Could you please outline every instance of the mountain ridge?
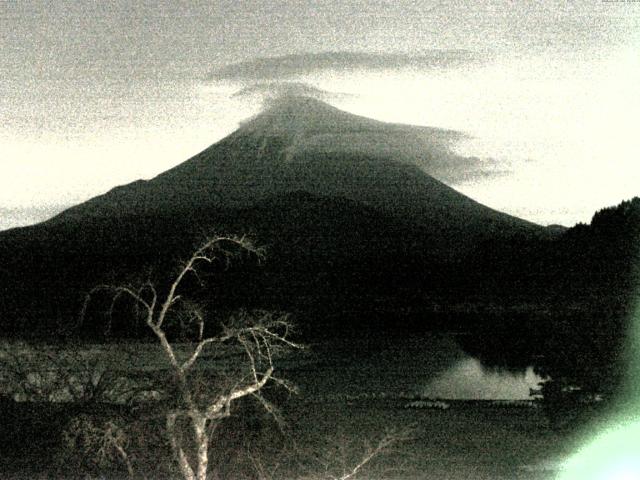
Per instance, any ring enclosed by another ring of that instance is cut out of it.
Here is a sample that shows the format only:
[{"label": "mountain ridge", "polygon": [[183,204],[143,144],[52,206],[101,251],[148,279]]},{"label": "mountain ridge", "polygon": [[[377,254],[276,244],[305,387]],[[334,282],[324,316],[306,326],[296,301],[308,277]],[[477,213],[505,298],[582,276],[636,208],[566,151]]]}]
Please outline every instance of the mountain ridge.
[{"label": "mountain ridge", "polygon": [[[141,180],[117,187],[103,195],[67,210],[49,221],[54,224],[63,221],[77,221],[105,215],[118,215],[124,211],[143,215],[196,208],[246,208],[272,196],[292,191],[305,191],[320,196],[343,197],[434,228],[443,232],[448,241],[472,240],[479,236],[521,233],[544,232],[542,227],[486,207],[456,191],[393,151],[394,142],[384,145],[386,139],[393,138],[396,143],[402,143],[412,131],[432,135],[431,144],[437,152],[453,133],[445,130],[389,124],[347,113],[317,100],[305,97],[288,97],[274,103],[262,113],[242,123],[236,131],[184,162],[150,180]],[[365,147],[366,138],[383,138]],[[359,137],[359,142],[352,142],[354,135]],[[425,151],[426,158],[433,153]]]}]

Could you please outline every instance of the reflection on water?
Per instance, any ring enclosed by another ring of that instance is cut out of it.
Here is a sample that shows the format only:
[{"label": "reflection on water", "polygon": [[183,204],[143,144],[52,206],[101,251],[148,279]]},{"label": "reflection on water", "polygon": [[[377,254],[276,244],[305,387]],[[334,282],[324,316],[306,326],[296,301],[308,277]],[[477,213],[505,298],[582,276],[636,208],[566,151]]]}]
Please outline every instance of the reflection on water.
[{"label": "reflection on water", "polygon": [[[306,352],[297,352],[277,363],[282,375],[300,387],[301,392],[314,396],[342,394],[358,394],[415,395],[447,399],[528,399],[530,388],[537,388],[541,379],[529,368],[520,374],[483,367],[482,363],[466,354],[450,335],[427,334],[419,337],[401,338],[370,338],[355,340],[332,341],[314,345]],[[2,347],[16,359],[21,354],[28,356],[35,384],[45,382],[44,377],[56,380],[55,367],[50,365],[50,355],[58,355],[58,365],[62,366],[64,361],[73,362],[81,358],[101,358],[100,368],[134,372],[131,365],[137,365],[139,369],[152,370],[164,364],[156,345],[125,345],[108,352],[88,345],[85,351],[68,352],[69,358],[59,349],[47,350],[42,344],[36,349],[7,344]],[[0,354],[0,394],[13,395],[9,382],[3,380],[3,358]]]},{"label": "reflection on water", "polygon": [[286,376],[300,387],[302,392],[313,395],[340,394],[383,393],[394,395],[406,394],[447,399],[471,399],[514,400],[529,399],[529,388],[539,388],[538,384],[542,379],[534,373],[531,367],[517,373],[484,367],[481,362],[465,353],[451,335],[426,334],[419,337],[403,338],[372,338],[344,341],[333,341],[314,345],[303,355],[296,355],[287,366]]},{"label": "reflection on water", "polygon": [[479,361],[470,357],[458,361],[451,367],[429,382],[420,393],[425,396],[433,398],[462,399],[506,399],[513,400],[529,398],[530,389],[537,389],[542,378],[535,374],[531,366],[521,373],[507,372],[485,369]]}]

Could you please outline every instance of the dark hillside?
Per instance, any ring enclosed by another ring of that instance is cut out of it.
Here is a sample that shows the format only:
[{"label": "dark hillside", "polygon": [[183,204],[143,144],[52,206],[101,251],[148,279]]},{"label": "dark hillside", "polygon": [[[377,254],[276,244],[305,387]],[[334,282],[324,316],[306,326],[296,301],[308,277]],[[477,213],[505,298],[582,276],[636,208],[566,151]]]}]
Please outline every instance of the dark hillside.
[{"label": "dark hillside", "polygon": [[266,264],[258,268],[249,261],[239,261],[226,272],[215,293],[218,306],[258,306],[338,317],[349,312],[366,323],[367,311],[374,312],[378,303],[386,303],[386,312],[403,297],[416,298],[429,288],[429,268],[440,268],[437,256],[428,249],[433,242],[433,233],[346,199],[319,197],[300,191],[268,199],[254,208],[211,211],[206,209],[178,212],[173,216],[137,216],[105,217],[79,225],[74,222],[50,224],[7,232],[0,236],[0,255],[7,269],[1,273],[7,293],[2,302],[3,318],[15,318],[15,322],[5,322],[5,331],[46,332],[58,323],[64,324],[77,315],[85,292],[93,285],[103,282],[122,282],[148,275],[161,280],[168,277],[179,258],[184,258],[197,243],[212,233],[245,232],[268,250]]},{"label": "dark hillside", "polygon": [[636,197],[617,206],[603,209],[596,213],[589,225],[579,224],[567,230],[555,240],[542,242],[528,241],[508,247],[490,248],[485,244],[485,251],[490,257],[481,267],[485,277],[496,284],[496,290],[512,301],[520,294],[525,293],[524,299],[539,300],[507,315],[501,314],[479,325],[474,334],[464,340],[467,350],[483,358],[487,364],[506,365],[533,362],[537,364],[541,372],[568,383],[581,386],[589,391],[610,392],[617,389],[627,366],[627,349],[633,320],[633,310],[640,286],[640,198]]}]

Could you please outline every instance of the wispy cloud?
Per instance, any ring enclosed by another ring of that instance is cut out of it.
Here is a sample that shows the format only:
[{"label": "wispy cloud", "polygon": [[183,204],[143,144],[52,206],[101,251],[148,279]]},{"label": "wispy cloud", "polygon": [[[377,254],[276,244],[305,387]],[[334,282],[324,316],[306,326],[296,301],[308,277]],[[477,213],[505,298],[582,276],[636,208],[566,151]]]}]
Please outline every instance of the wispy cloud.
[{"label": "wispy cloud", "polygon": [[412,68],[420,69],[449,68],[474,63],[478,63],[482,60],[479,55],[466,50],[433,50],[419,55],[354,52],[331,52],[294,54],[270,57],[262,57],[227,65],[213,71],[210,76],[211,80],[258,81],[285,79],[329,70],[331,71],[346,72],[363,70],[376,71],[393,69]]},{"label": "wispy cloud", "polygon": [[426,173],[452,186],[508,174],[507,166],[494,159],[460,155],[451,148],[467,136],[462,132],[446,129],[380,121],[346,112],[321,101],[312,100],[306,96],[263,96],[265,112],[243,123],[253,132],[286,133],[291,142],[286,152],[289,158],[319,152],[338,155],[364,155],[369,157],[390,159],[418,167]]},{"label": "wispy cloud", "polygon": [[[318,78],[325,72],[335,72],[343,74],[339,78],[348,78],[349,74],[372,73],[391,70],[399,73],[403,70],[427,72],[437,69],[450,69],[484,62],[479,55],[463,50],[434,50],[418,55],[365,53],[359,52],[330,52],[258,58],[225,66],[213,72],[210,77],[213,81],[228,81],[240,83],[241,87],[232,96],[236,98],[249,98],[266,108],[279,99],[294,97],[309,97],[336,105],[340,105],[363,101],[360,94],[351,89],[340,92],[341,81],[331,83],[328,90]],[[390,157],[415,165],[442,181],[451,185],[473,182],[494,177],[508,175],[509,170],[494,159],[460,155],[452,150],[452,146],[466,135],[458,131],[401,124],[374,122],[365,122],[367,128],[349,129],[329,138],[325,136],[321,139],[322,149],[335,149],[346,152],[352,150]]]},{"label": "wispy cloud", "polygon": [[309,97],[324,101],[340,100],[354,97],[352,93],[335,92],[326,90],[304,82],[284,81],[268,81],[264,82],[260,82],[246,86],[235,92],[231,98],[258,97],[266,104],[270,99],[277,99],[283,97],[301,96],[305,97]]}]

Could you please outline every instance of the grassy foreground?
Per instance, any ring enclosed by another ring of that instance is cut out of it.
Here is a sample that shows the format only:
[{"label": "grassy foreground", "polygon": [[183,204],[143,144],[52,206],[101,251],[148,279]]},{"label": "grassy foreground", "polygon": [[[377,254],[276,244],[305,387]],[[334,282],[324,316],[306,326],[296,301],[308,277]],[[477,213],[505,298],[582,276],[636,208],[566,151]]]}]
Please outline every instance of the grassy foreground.
[{"label": "grassy foreground", "polygon": [[[291,478],[297,473],[317,472],[315,478],[326,478],[341,473],[342,466],[354,465],[365,450],[391,428],[398,432],[409,432],[403,440],[391,446],[369,463],[357,478],[384,479],[426,479],[447,480],[550,479],[556,477],[555,463],[569,456],[571,443],[569,434],[552,430],[548,427],[542,409],[491,405],[483,402],[451,402],[448,409],[406,409],[406,399],[369,399],[312,401],[304,398],[292,398],[282,404],[282,412],[286,421],[285,434],[275,433],[274,426],[251,428],[230,443],[251,457],[253,462],[221,478],[248,478],[257,465],[272,473],[272,478]],[[31,404],[19,407],[30,409],[29,417],[12,427],[8,410],[4,410],[7,420],[3,429],[0,460],[0,474],[3,479],[42,478],[69,478],[82,472],[65,470],[64,460],[57,458],[59,433],[65,421],[72,413],[67,406],[40,406]],[[232,419],[227,434],[237,435],[240,418]],[[219,454],[218,461],[227,462],[237,451]]]}]

